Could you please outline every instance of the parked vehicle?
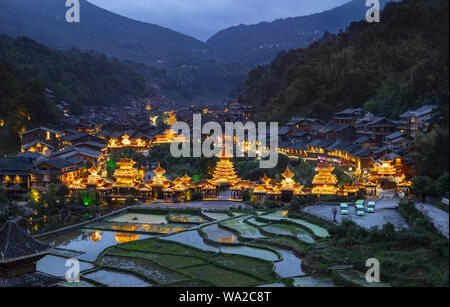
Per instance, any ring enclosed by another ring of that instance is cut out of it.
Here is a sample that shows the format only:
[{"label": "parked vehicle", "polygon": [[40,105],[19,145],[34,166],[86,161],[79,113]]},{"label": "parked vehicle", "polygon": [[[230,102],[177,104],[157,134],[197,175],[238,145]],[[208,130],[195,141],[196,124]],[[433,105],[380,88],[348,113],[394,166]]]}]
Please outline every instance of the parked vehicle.
[{"label": "parked vehicle", "polygon": [[366,208],[367,213],[375,213],[375,203],[374,201],[370,201],[367,206],[367,210]]},{"label": "parked vehicle", "polygon": [[347,203],[341,203],[340,206],[341,211],[341,215],[349,215],[349,208]]},{"label": "parked vehicle", "polygon": [[365,214],[365,208],[363,204],[356,204],[356,212],[357,216],[364,216]]}]

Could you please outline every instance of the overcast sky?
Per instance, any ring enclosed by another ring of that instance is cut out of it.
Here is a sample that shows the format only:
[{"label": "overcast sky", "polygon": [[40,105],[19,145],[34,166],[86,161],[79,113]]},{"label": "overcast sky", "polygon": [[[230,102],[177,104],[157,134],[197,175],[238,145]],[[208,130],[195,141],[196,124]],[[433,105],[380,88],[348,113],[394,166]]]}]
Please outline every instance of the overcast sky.
[{"label": "overcast sky", "polygon": [[217,32],[231,26],[242,24],[252,24],[264,21],[272,21],[279,18],[302,16],[330,9],[350,1],[351,0],[88,0],[89,2],[113,12],[138,20],[157,24],[197,38],[201,40],[206,40]]}]

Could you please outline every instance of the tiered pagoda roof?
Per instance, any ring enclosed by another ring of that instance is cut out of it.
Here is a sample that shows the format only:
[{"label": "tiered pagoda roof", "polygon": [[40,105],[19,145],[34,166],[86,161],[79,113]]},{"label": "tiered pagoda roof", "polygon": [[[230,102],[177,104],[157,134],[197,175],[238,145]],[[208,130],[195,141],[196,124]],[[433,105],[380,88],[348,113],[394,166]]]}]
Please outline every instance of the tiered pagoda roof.
[{"label": "tiered pagoda roof", "polygon": [[316,169],[318,173],[314,178],[312,183],[315,186],[312,191],[313,194],[326,195],[330,195],[337,194],[337,190],[338,190],[335,186],[338,181],[337,177],[331,172],[335,169],[331,164],[325,163],[320,163]]},{"label": "tiered pagoda roof", "polygon": [[293,178],[294,176],[294,175],[288,166],[286,170],[282,175],[283,179],[284,178],[281,182],[281,190],[294,190],[296,185],[296,183]]},{"label": "tiered pagoda roof", "polygon": [[160,165],[160,163],[158,163],[158,166],[153,172],[155,175],[152,180],[152,184],[155,186],[162,186],[166,185],[167,179],[163,176],[166,172]]},{"label": "tiered pagoda roof", "polygon": [[230,160],[234,157],[226,149],[224,145],[222,151],[218,156],[219,160],[216,165],[211,182],[217,185],[224,184],[228,184],[233,185],[240,180],[237,176],[233,164]]},{"label": "tiered pagoda roof", "polygon": [[117,180],[117,181],[114,186],[118,186],[133,187],[136,181],[139,176],[139,171],[135,168],[132,166],[136,164],[132,159],[128,159],[124,158],[117,162],[119,169],[115,170],[113,175]]}]

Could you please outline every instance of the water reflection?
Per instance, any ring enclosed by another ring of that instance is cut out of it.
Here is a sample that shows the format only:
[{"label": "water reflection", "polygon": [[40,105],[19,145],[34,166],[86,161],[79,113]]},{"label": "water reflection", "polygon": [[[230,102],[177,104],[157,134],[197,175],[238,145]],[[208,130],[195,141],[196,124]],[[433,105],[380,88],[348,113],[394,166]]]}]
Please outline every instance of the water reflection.
[{"label": "water reflection", "polygon": [[97,231],[93,233],[88,237],[94,242],[95,245],[99,240],[101,240],[103,233],[101,231]]},{"label": "water reflection", "polygon": [[116,241],[119,243],[124,243],[131,242],[139,240],[140,235],[136,234],[126,233],[117,233],[115,236]]},{"label": "water reflection", "polygon": [[[101,238],[98,239],[99,235],[98,231],[80,229],[73,232],[46,239],[44,240],[55,248],[81,252],[82,254],[75,257],[81,260],[90,261],[95,261],[100,253],[107,248],[123,242],[120,241],[126,237],[122,235],[119,235],[119,241],[116,237],[116,235],[121,233],[109,231],[100,231]],[[140,240],[153,237],[152,235],[140,235],[137,237],[129,237],[125,240],[138,239]],[[134,236],[136,234],[130,234]],[[93,237],[96,240],[92,240]]]}]

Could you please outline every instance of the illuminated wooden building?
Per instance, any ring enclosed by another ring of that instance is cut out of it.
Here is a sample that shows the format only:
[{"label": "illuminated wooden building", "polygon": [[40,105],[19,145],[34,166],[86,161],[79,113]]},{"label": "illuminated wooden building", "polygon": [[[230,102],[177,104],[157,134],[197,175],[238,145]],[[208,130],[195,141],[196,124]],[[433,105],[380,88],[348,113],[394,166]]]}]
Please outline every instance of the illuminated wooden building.
[{"label": "illuminated wooden building", "polygon": [[172,202],[181,202],[185,201],[186,197],[186,192],[188,189],[183,180],[183,179],[178,177],[173,181],[171,186],[167,186],[167,187],[163,189],[164,199],[165,201]]},{"label": "illuminated wooden building", "polygon": [[169,144],[170,144],[175,141],[179,142],[183,142],[187,141],[184,137],[183,135],[176,135],[175,131],[174,131],[171,129],[166,129],[163,133],[162,135],[155,135],[155,139],[153,142],[154,145]]},{"label": "illuminated wooden building", "polygon": [[234,200],[241,200],[242,198],[242,193],[243,191],[247,191],[251,193],[255,187],[255,183],[253,182],[248,181],[244,180],[239,180],[234,186],[230,187],[231,194],[231,198]]},{"label": "illuminated wooden building", "polygon": [[216,186],[210,183],[209,183],[202,187],[202,195],[204,200],[212,199],[216,199],[219,195],[219,188]]},{"label": "illuminated wooden building", "polygon": [[267,195],[268,191],[266,188],[266,184],[261,178],[260,180],[256,182],[255,186],[252,192],[255,198],[255,201],[263,201],[267,199]]},{"label": "illuminated wooden building", "polygon": [[316,169],[318,173],[314,178],[312,183],[314,187],[312,191],[313,194],[322,195],[336,195],[339,189],[335,186],[338,181],[336,177],[332,172],[334,168],[331,164],[325,163],[320,163]]},{"label": "illuminated wooden building", "polygon": [[39,143],[48,147],[49,148],[53,148],[53,150],[58,150],[62,144],[62,132],[44,127],[39,127],[34,129],[23,132],[20,134],[22,151],[26,151],[25,147],[30,144]]},{"label": "illuminated wooden building", "polygon": [[143,138],[135,138],[133,139],[125,133],[121,138],[116,138],[112,137],[109,139],[107,147],[108,151],[113,151],[121,150],[125,148],[132,148],[136,150],[137,151],[145,150],[150,145],[148,141],[147,141]]},{"label": "illuminated wooden building", "polygon": [[55,151],[55,147],[39,140],[34,141],[23,146],[22,145],[21,151],[22,153],[28,151],[33,153],[35,152],[43,155],[48,157],[52,155],[52,151],[53,153]]},{"label": "illuminated wooden building", "polygon": [[226,150],[224,146],[221,152],[218,156],[219,160],[217,163],[213,172],[213,178],[209,181],[215,185],[227,185],[232,186],[240,180],[237,176],[234,167],[233,163],[230,161],[233,157],[233,155],[229,154],[227,150]]},{"label": "illuminated wooden building", "polygon": [[80,192],[86,190],[96,190],[99,194],[100,198],[109,202],[125,201],[128,198],[138,199],[143,201],[152,199],[153,195],[153,187],[149,184],[145,184],[142,180],[142,176],[138,169],[134,168],[135,162],[130,159],[122,159],[116,164],[120,167],[115,170],[113,176],[117,180],[115,181],[102,177],[100,169],[94,164],[89,171],[87,178],[77,177],[72,179],[68,185],[67,185],[72,192]]},{"label": "illuminated wooden building", "polygon": [[406,168],[403,161],[400,157],[392,158],[388,155],[384,155],[380,160],[374,163],[373,169],[370,175],[370,182],[379,186],[384,189],[396,189],[400,196],[403,197],[409,195],[409,191],[412,183],[408,181],[405,174]]},{"label": "illuminated wooden building", "polygon": [[296,183],[293,178],[294,178],[294,175],[288,166],[286,170],[282,175],[283,179],[280,184],[281,198],[281,200],[287,202],[291,200],[293,195],[294,190],[296,187]]}]

